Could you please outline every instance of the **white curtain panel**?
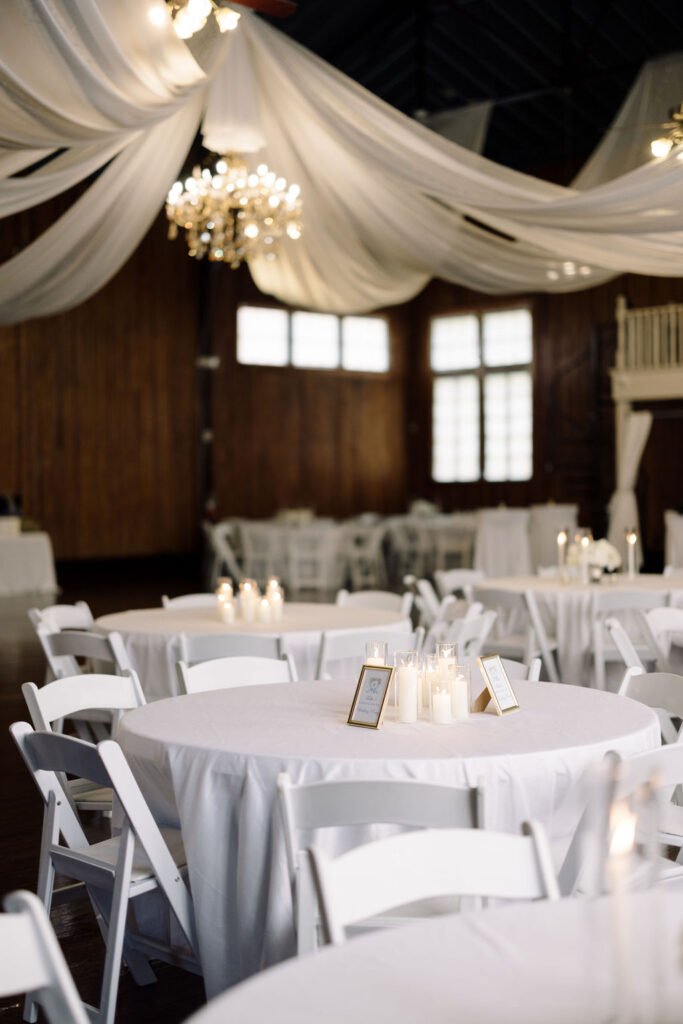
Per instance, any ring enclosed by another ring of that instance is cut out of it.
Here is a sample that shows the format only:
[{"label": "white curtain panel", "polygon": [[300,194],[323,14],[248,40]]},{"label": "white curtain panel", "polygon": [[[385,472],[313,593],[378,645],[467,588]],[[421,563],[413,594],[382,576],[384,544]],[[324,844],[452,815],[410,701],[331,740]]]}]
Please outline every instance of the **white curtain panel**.
[{"label": "white curtain panel", "polygon": [[634,489],[642,456],[652,425],[652,413],[646,411],[630,413],[625,426],[621,452],[617,470],[616,488],[609,505],[610,517],[608,533],[608,539],[625,557],[625,531],[633,527],[638,531],[637,554],[637,565],[642,564],[642,547],[640,535],[638,509]]},{"label": "white curtain panel", "polygon": [[[261,131],[268,142],[257,158],[302,188],[305,230],[299,242],[284,241],[277,261],[254,261],[250,267],[260,289],[294,305],[341,313],[362,312],[410,299],[434,275],[484,292],[567,291],[594,285],[622,271],[667,276],[683,275],[683,165],[676,152],[584,191],[562,188],[496,165],[403,115],[246,10],[232,41],[208,27],[187,45],[176,37],[162,0],[6,0],[0,44],[0,216],[46,200],[112,161],[66,215],[21,253],[0,267],[0,323],[57,312],[81,302],[106,282],[138,245],[182,165],[199,125],[211,79],[217,75],[210,99],[209,137],[232,149],[250,128],[253,146]],[[22,179],[10,177],[57,149],[66,151]],[[148,17],[153,8],[164,16],[159,26]]]}]

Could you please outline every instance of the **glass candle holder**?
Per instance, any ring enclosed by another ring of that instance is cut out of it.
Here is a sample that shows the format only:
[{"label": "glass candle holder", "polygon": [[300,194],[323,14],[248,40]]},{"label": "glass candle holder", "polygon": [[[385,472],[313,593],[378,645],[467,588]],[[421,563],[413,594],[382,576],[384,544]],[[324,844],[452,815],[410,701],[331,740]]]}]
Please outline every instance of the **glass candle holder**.
[{"label": "glass candle holder", "polygon": [[451,700],[451,715],[454,720],[462,720],[469,717],[471,701],[470,692],[470,666],[466,664],[459,664],[455,663],[453,674],[449,678],[449,689]]},{"label": "glass candle holder", "polygon": [[395,676],[395,690],[397,697],[399,723],[411,723],[417,721],[418,713],[418,678],[419,674],[418,655],[416,650],[396,652],[394,656]]},{"label": "glass candle holder", "polygon": [[376,666],[386,666],[387,662],[388,648],[387,642],[383,641],[368,641],[365,645],[365,664]]},{"label": "glass candle holder", "polygon": [[438,665],[438,671],[441,679],[448,690],[450,691],[450,683],[455,674],[455,669],[457,662],[457,648],[455,644],[451,643],[436,643],[436,653]]},{"label": "glass candle holder", "polygon": [[272,591],[281,590],[281,582],[279,577],[275,575],[268,576],[266,587],[266,594],[268,595]]},{"label": "glass candle holder", "polygon": [[270,604],[271,616],[271,621],[276,622],[281,621],[283,617],[284,605],[284,592],[280,586],[271,588],[269,584],[267,591],[266,598]]},{"label": "glass candle holder", "polygon": [[219,577],[216,593],[224,595],[226,597],[233,597],[233,585],[231,577]]},{"label": "glass candle holder", "polygon": [[439,670],[439,663],[437,654],[429,654],[424,658],[422,666],[422,699],[423,707],[428,708],[431,714],[431,698],[433,683],[438,680]]},{"label": "glass candle holder", "polygon": [[240,609],[242,617],[245,621],[254,621],[256,617],[256,612],[258,604],[259,592],[258,585],[255,580],[246,578],[240,581],[239,587],[240,595]]},{"label": "glass candle holder", "polygon": [[217,593],[217,612],[219,620],[225,623],[231,623],[235,621],[236,615],[236,608],[232,593],[229,595],[222,593]]}]

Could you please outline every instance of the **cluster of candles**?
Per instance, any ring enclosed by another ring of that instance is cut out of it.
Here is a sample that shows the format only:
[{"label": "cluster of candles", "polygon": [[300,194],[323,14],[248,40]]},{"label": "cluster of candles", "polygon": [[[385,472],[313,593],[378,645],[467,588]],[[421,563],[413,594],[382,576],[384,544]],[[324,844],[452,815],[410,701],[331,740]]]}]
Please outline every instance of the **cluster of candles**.
[{"label": "cluster of candles", "polygon": [[216,592],[218,618],[223,622],[232,623],[239,617],[246,622],[268,623],[281,621],[283,616],[284,600],[284,591],[277,576],[270,576],[267,582],[265,593],[261,595],[257,581],[247,578],[240,580],[238,594],[234,595],[232,579],[221,576]]},{"label": "cluster of candles", "polygon": [[[436,653],[428,655],[420,662],[417,650],[397,651],[394,655],[393,705],[398,708],[398,721],[404,723],[412,723],[423,717],[437,724],[446,724],[467,718],[470,712],[470,666],[458,664],[456,647],[452,644],[437,644]],[[382,641],[366,643],[366,664],[381,666],[387,665],[387,643]]]},{"label": "cluster of candles", "polygon": [[[588,582],[589,566],[589,550],[593,540],[593,536],[590,530],[581,528],[576,531],[573,540],[580,548],[580,566],[583,582]],[[627,555],[627,572],[630,579],[636,576],[636,554],[638,539],[638,534],[634,526],[626,529],[625,536]],[[567,546],[569,542],[569,528],[564,528],[557,533],[557,559],[560,578],[565,580],[567,571]]]}]

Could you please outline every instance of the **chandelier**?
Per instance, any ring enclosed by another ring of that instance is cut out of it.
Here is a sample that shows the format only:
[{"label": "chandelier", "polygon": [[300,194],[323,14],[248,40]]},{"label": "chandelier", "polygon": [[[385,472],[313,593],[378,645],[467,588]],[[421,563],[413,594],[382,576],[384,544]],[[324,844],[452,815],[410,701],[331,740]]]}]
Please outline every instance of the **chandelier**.
[{"label": "chandelier", "polygon": [[650,146],[653,156],[658,157],[663,157],[667,155],[673,147],[683,143],[683,102],[678,110],[674,108],[670,112],[670,122],[664,124],[660,126],[666,130],[666,134],[652,141]]},{"label": "chandelier", "polygon": [[301,234],[300,216],[302,207],[298,185],[288,186],[284,177],[279,177],[264,164],[259,165],[255,172],[250,172],[245,161],[238,155],[230,154],[219,158],[213,168],[195,166],[191,176],[184,181],[176,181],[168,193],[166,211],[169,221],[168,239],[176,239],[179,227],[184,229],[189,255],[198,259],[208,256],[208,260],[228,263],[233,269],[255,257],[276,258],[279,241],[284,234],[295,241]]}]

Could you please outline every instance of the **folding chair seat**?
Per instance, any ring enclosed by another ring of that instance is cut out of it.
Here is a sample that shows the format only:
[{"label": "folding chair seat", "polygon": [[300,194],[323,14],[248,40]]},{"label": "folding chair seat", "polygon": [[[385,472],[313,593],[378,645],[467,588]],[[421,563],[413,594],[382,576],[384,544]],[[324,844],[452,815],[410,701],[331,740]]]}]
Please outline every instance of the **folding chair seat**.
[{"label": "folding chair seat", "polygon": [[547,839],[540,823],[524,823],[521,835],[472,829],[429,829],[403,834],[357,847],[334,860],[314,845],[309,853],[325,938],[328,943],[338,945],[345,941],[347,927],[357,922],[418,901],[447,895],[516,900],[559,899],[559,892]]},{"label": "folding chair seat", "polygon": [[81,1001],[44,907],[39,898],[31,892],[19,890],[7,895],[3,900],[4,914],[0,915],[0,996],[16,995],[21,992],[30,992],[33,1000],[39,1004],[50,1024],[89,1024],[89,1018]]},{"label": "folding chair seat", "polygon": [[176,664],[180,694],[254,685],[291,682],[297,679],[291,656],[285,653],[281,658],[243,657],[233,657],[214,659],[191,666],[180,660]]},{"label": "folding chair seat", "polygon": [[365,643],[372,641],[385,641],[387,644],[389,663],[393,665],[392,658],[395,651],[414,650],[421,651],[424,639],[424,630],[420,627],[414,631],[381,630],[351,630],[322,632],[316,671],[316,679],[330,678],[330,662],[354,660],[359,668],[365,657]]},{"label": "folding chair seat", "polygon": [[[320,829],[348,829],[379,824],[418,828],[485,828],[485,793],[482,783],[472,788],[460,788],[409,781],[341,781],[294,785],[286,772],[278,775],[278,803],[284,832],[297,934],[297,952],[301,954],[316,948],[319,921],[308,852],[300,841],[301,836]],[[370,926],[374,928],[391,926],[402,919],[374,918]]]},{"label": "folding chair seat", "polygon": [[[91,1020],[99,1024],[113,1024],[122,955],[138,985],[156,980],[146,957],[168,959],[198,972],[198,949],[192,901],[181,872],[185,861],[179,829],[158,829],[120,748],[112,739],[100,742],[96,747],[77,738],[46,732],[35,732],[28,723],[17,722],[9,730],[43,798],[45,808],[37,892],[49,914],[56,872],[84,884],[97,915],[106,948],[100,1007],[87,1007]],[[99,843],[89,843],[62,783],[62,775],[74,775],[113,789],[122,811],[121,834]],[[155,889],[164,896],[193,953],[167,948],[157,941],[140,934],[125,922],[130,901]],[[36,1019],[36,1007],[29,996],[24,1015],[29,1022]]]},{"label": "folding chair seat", "polygon": [[[105,710],[112,713],[113,734],[115,732],[122,713],[140,706],[146,703],[137,675],[130,669],[122,676],[84,674],[55,680],[39,688],[32,682],[22,684],[22,690],[34,727],[38,731],[53,731],[53,724],[84,711]],[[78,810],[112,812],[112,792],[110,788],[104,789],[83,778],[67,781],[67,791]]]}]

